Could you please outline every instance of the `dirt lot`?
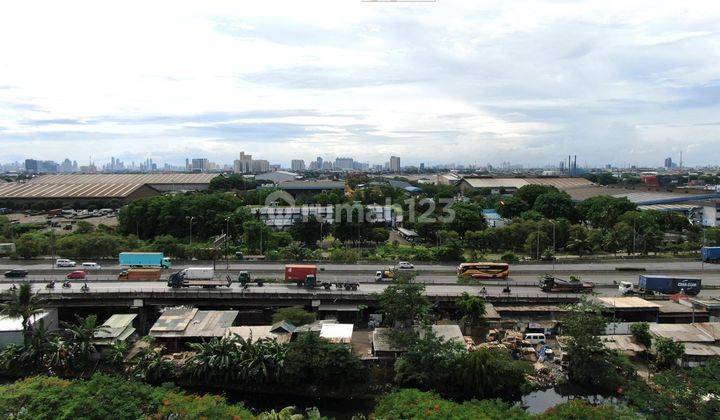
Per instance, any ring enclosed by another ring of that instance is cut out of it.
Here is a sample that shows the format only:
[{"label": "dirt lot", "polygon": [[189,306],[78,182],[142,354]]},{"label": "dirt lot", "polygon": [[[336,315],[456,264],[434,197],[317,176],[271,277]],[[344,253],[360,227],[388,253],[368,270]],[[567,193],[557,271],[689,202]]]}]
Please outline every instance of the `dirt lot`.
[{"label": "dirt lot", "polygon": [[[28,215],[21,213],[13,213],[5,215],[12,222],[38,224],[45,224],[49,227],[49,222],[57,222],[61,226],[52,228],[58,234],[64,234],[73,232],[78,221],[85,221],[97,227],[98,225],[103,224],[107,226],[114,227],[118,225],[118,220],[115,215],[109,216],[90,217],[81,219],[73,218],[68,218],[63,216],[59,216],[50,218],[47,214],[35,215]],[[72,226],[72,230],[67,230],[62,228],[69,225]]]}]

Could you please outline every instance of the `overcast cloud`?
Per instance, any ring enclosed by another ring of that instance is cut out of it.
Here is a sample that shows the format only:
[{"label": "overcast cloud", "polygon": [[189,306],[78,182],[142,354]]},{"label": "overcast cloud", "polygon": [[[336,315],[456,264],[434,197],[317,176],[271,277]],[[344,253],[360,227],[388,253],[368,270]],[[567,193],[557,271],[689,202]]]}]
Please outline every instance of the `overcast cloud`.
[{"label": "overcast cloud", "polygon": [[104,2],[46,1],[0,2],[0,162],[29,158],[107,161],[112,155],[124,159],[180,163],[187,157],[205,157],[228,164],[241,151],[285,165],[293,158],[350,156],[373,163],[386,162],[391,154],[402,156],[404,163],[516,163],[542,165],[559,161],[568,154],[578,154],[578,163],[660,165],[667,155],[678,161],[681,150],[688,165],[718,164],[720,154],[720,5],[715,1],[437,1],[433,3],[374,3],[357,0],[313,1],[182,1]]}]

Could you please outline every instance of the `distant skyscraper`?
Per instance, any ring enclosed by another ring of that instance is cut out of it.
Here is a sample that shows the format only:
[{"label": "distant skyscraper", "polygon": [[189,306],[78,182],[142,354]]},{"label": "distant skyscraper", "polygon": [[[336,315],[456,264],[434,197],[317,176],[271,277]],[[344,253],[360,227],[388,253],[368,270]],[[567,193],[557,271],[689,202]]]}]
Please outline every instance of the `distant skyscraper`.
[{"label": "distant skyscraper", "polygon": [[353,168],[353,158],[341,157],[339,157],[335,159],[334,168],[336,170],[352,170]]},{"label": "distant skyscraper", "polygon": [[239,159],[234,161],[234,172],[239,173],[248,173],[252,172],[252,155],[246,155],[244,152],[240,152]]},{"label": "distant skyscraper", "polygon": [[207,158],[193,158],[192,161],[192,171],[195,172],[203,172],[207,171],[209,166],[208,163],[209,163]]},{"label": "distant skyscraper", "polygon": [[38,161],[34,159],[26,159],[25,162],[25,171],[29,173],[38,173]]},{"label": "distant skyscraper", "polygon": [[391,156],[389,163],[389,171],[392,172],[400,172],[400,167],[401,169],[400,162],[400,157],[395,156]]},{"label": "distant skyscraper", "polygon": [[251,163],[251,172],[256,173],[260,173],[267,172],[270,170],[270,166],[268,160],[264,160],[260,159],[262,160],[252,160]]},{"label": "distant skyscraper", "polygon": [[305,164],[304,160],[300,159],[293,159],[291,162],[291,170],[294,171],[304,171],[305,169]]},{"label": "distant skyscraper", "polygon": [[664,160],[664,166],[666,169],[670,169],[673,167],[673,163],[671,157],[669,157]]},{"label": "distant skyscraper", "polygon": [[318,156],[315,161],[316,163],[317,169],[322,169],[323,167],[323,158],[319,156]]}]

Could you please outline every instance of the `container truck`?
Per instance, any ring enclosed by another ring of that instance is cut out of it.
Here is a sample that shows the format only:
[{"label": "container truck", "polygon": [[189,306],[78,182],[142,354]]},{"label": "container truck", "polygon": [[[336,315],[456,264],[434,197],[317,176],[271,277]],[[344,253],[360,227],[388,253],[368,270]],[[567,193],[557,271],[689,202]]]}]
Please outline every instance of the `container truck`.
[{"label": "container truck", "polygon": [[701,248],[701,256],[703,262],[716,263],[720,263],[720,246],[708,247],[706,246]]},{"label": "container truck", "polygon": [[568,293],[592,293],[594,289],[594,283],[588,282],[583,282],[579,279],[571,277],[569,280],[547,275],[545,275],[540,282],[540,287],[543,292]]},{"label": "container truck", "polygon": [[160,280],[161,276],[161,269],[149,269],[129,268],[131,269],[123,270],[118,276],[118,280],[125,281],[156,281]]},{"label": "container truck", "polygon": [[231,279],[228,277],[225,279],[216,279],[214,269],[211,267],[190,267],[172,274],[169,278],[167,283],[169,287],[175,288],[197,286],[205,288],[214,288],[219,286],[230,287],[232,283]]},{"label": "container truck", "polygon": [[657,293],[664,294],[673,294],[683,292],[688,295],[695,296],[701,291],[701,279],[697,278],[673,277],[657,275],[640,275],[637,286],[629,282],[625,281],[619,282],[619,289],[622,295],[631,295],[635,294],[648,295]]},{"label": "container truck", "polygon": [[316,265],[285,265],[285,282],[291,283],[294,282],[298,287],[313,288],[324,287],[327,291],[331,288],[333,284],[339,289],[352,290],[357,290],[359,286],[359,282],[337,282],[331,283],[317,280],[317,272],[318,270]]},{"label": "container truck", "polygon": [[119,254],[119,265],[126,267],[146,267],[167,268],[171,268],[171,262],[169,258],[166,258],[162,252],[123,252]]},{"label": "container truck", "polygon": [[285,282],[295,282],[298,286],[302,286],[305,282],[308,275],[317,276],[318,267],[315,265],[303,265],[294,264],[290,265],[285,265]]}]

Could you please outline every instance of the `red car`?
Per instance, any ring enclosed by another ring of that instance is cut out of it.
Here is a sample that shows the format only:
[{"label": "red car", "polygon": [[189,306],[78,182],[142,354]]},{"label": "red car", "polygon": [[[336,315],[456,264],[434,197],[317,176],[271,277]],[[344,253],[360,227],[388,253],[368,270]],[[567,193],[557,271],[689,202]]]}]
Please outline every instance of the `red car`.
[{"label": "red car", "polygon": [[77,271],[73,271],[66,276],[66,279],[76,279],[83,280],[87,277],[85,271],[79,270],[75,270]]}]

